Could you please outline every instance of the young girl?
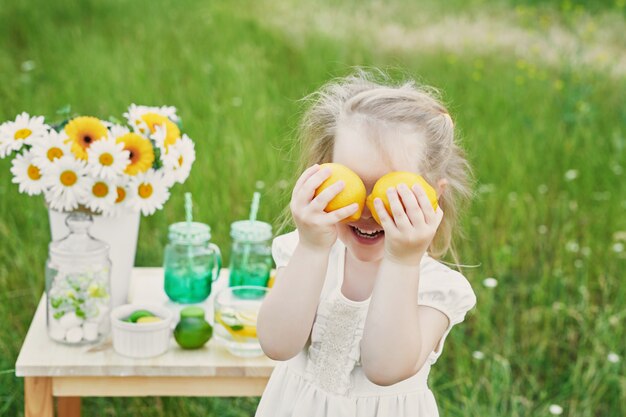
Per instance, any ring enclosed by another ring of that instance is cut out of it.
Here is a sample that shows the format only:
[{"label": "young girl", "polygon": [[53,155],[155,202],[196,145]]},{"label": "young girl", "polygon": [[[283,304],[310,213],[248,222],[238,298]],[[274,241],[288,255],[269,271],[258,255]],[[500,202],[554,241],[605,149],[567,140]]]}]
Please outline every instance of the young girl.
[{"label": "young girl", "polygon": [[[426,382],[430,369],[441,354],[444,341],[453,326],[463,321],[466,313],[477,302],[471,286],[463,275],[436,260],[449,250],[460,201],[469,197],[470,170],[461,150],[455,143],[452,119],[432,88],[421,87],[412,82],[397,86],[377,84],[368,73],[360,71],[353,75],[328,84],[315,95],[301,125],[302,165],[307,167],[295,183],[289,208],[297,230],[274,238],[272,250],[277,269],[276,280],[259,313],[257,325],[258,337],[266,355],[278,361],[258,406],[256,417],[426,417],[438,416],[437,404]],[[383,225],[377,224],[366,206],[357,222],[341,222],[358,210],[356,204],[326,213],[323,208],[346,186],[340,181],[314,197],[315,191],[331,173],[318,165],[325,162],[336,162],[347,166],[361,177],[369,194],[377,179],[392,171],[410,171],[422,175],[437,191],[439,207],[434,211],[422,187],[401,185],[387,190],[392,215],[387,214],[379,198],[374,205]]]}]

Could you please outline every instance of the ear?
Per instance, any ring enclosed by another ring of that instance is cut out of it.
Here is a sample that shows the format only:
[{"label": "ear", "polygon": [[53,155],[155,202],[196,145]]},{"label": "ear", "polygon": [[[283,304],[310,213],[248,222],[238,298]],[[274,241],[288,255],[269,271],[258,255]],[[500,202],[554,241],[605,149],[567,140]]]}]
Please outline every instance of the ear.
[{"label": "ear", "polygon": [[446,189],[448,184],[448,180],[444,178],[441,178],[437,183],[437,194],[438,198],[444,193]]}]

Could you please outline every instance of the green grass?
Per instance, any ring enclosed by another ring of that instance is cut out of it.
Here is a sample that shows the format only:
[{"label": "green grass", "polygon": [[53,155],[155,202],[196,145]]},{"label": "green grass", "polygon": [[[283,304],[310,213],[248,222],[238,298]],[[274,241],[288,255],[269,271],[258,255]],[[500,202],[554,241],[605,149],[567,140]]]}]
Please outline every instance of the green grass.
[{"label": "green grass", "polygon": [[[329,33],[299,28],[303,36],[293,36],[270,21],[267,10],[297,9],[295,5],[273,1],[206,2],[202,1],[8,1],[0,9],[0,122],[24,110],[54,119],[56,110],[69,103],[76,112],[104,117],[120,115],[130,103],[177,106],[186,132],[195,140],[198,157],[189,181],[176,187],[164,210],[142,220],[136,264],[161,265],[167,225],[183,217],[183,193],[193,191],[197,219],[211,224],[215,241],[229,260],[229,224],[246,216],[257,179],[266,182],[259,217],[272,223],[288,201],[289,188],[281,187],[281,180],[294,181],[294,163],[287,153],[300,110],[297,100],[332,77],[347,74],[353,64],[387,68],[395,76],[412,75],[443,90],[476,173],[480,191],[462,223],[468,238],[459,242],[462,262],[480,266],[464,270],[478,295],[478,306],[451,335],[444,355],[432,371],[431,382],[443,416],[547,416],[550,403],[562,405],[565,416],[617,416],[626,414],[625,346],[626,290],[621,284],[626,254],[613,251],[616,231],[626,231],[626,171],[626,128],[626,79],[567,65],[547,66],[515,58],[513,54],[479,54],[471,51],[395,51],[367,44],[357,32],[338,41]],[[0,276],[0,370],[0,415],[19,416],[23,413],[23,382],[11,372],[44,285],[43,270],[50,235],[43,200],[19,194],[9,175],[9,161],[0,161]],[[84,400],[84,415],[127,416],[252,416],[259,398],[217,399],[133,398]],[[619,2],[594,8],[622,16]],[[533,7],[534,1],[497,4],[497,8]],[[413,3],[394,2],[394,11],[416,11]],[[480,282],[491,275],[499,280],[496,289],[485,288]],[[475,1],[455,13],[493,6]],[[320,10],[330,14],[334,2],[319,2]],[[621,355],[619,364],[606,361],[609,351]],[[576,170],[579,176],[570,182],[564,177],[567,170]],[[442,7],[431,1],[426,9],[441,14]],[[33,71],[22,71],[22,62],[33,60]],[[485,352],[484,360],[473,359],[472,351]],[[556,5],[551,13],[569,13]]]}]

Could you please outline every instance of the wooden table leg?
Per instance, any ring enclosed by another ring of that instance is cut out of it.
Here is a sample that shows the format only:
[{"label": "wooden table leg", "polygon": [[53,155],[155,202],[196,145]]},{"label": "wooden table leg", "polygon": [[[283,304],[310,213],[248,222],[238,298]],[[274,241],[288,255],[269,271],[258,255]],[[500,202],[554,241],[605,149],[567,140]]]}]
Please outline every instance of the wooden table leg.
[{"label": "wooden table leg", "polygon": [[57,413],[58,417],[81,417],[81,397],[57,397]]},{"label": "wooden table leg", "polygon": [[25,417],[54,417],[52,389],[52,379],[49,377],[24,377],[24,389]]}]

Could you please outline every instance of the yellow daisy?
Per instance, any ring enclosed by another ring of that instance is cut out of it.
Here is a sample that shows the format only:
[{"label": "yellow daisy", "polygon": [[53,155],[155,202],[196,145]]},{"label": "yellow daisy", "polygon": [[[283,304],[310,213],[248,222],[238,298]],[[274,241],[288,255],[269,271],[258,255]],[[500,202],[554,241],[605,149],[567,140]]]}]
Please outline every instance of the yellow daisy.
[{"label": "yellow daisy", "polygon": [[164,143],[163,144],[165,149],[176,142],[181,136],[181,132],[177,125],[168,118],[162,115],[155,113],[146,113],[141,116],[141,120],[146,124],[152,134],[156,133],[157,126],[163,126],[164,124],[166,130],[165,135]]},{"label": "yellow daisy", "polygon": [[107,135],[107,129],[103,123],[98,119],[94,117],[83,116],[72,119],[65,127],[64,129],[68,137],[65,143],[71,143],[71,150],[78,159],[87,160],[87,150],[93,142],[99,140]]},{"label": "yellow daisy", "polygon": [[151,168],[154,161],[154,153],[151,142],[147,139],[136,133],[127,133],[117,138],[117,143],[124,143],[124,150],[129,152],[130,163],[126,167],[124,172],[129,175],[136,175],[139,173],[145,172],[150,168]]}]

